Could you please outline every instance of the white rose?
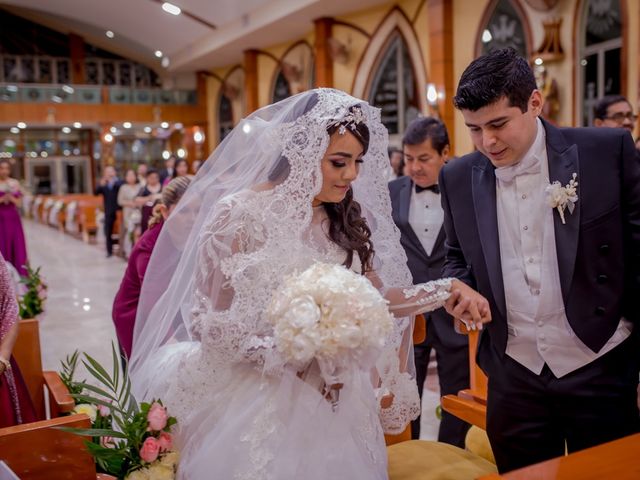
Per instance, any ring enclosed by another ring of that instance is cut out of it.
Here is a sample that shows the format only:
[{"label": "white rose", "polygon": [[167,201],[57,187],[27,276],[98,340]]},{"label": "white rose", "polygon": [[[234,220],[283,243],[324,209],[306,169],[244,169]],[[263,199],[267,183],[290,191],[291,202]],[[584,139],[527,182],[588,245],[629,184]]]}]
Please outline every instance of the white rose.
[{"label": "white rose", "polygon": [[153,477],[150,477],[149,472],[147,468],[142,468],[144,469],[139,469],[132,472],[128,474],[125,478],[125,480],[149,480]]},{"label": "white rose", "polygon": [[156,461],[148,467],[149,475],[149,479],[156,480],[174,480],[175,474],[173,467],[166,466]]},{"label": "white rose", "polygon": [[293,327],[303,329],[312,327],[320,320],[321,314],[320,309],[313,298],[308,295],[303,295],[303,296],[293,299],[289,306],[289,310],[285,315],[290,319],[290,323]]},{"label": "white rose", "polygon": [[173,467],[177,465],[179,460],[179,453],[174,451],[170,451],[163,455],[160,459],[160,464],[169,467]]},{"label": "white rose", "polygon": [[89,404],[77,404],[73,410],[73,413],[78,414],[83,414],[87,415],[90,419],[92,423],[95,422],[97,415],[97,409],[95,405]]}]

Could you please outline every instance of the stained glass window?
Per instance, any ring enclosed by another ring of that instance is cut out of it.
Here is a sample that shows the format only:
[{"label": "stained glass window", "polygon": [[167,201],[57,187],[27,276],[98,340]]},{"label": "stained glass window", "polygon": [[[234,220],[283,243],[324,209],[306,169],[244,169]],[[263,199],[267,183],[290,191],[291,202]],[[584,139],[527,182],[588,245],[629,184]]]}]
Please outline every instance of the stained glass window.
[{"label": "stained glass window", "polygon": [[482,48],[482,53],[485,54],[495,50],[506,48],[514,48],[523,58],[528,58],[525,32],[522,19],[512,4],[510,0],[499,0],[487,24],[483,30],[481,38]]}]

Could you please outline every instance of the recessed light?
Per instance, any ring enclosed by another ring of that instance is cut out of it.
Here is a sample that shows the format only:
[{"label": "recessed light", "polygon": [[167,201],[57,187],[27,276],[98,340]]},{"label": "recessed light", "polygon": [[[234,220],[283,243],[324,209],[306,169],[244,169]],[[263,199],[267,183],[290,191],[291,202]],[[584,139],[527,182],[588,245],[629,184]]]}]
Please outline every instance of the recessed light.
[{"label": "recessed light", "polygon": [[160,124],[161,128],[166,129],[170,128],[169,127],[169,123],[167,122],[163,122]]},{"label": "recessed light", "polygon": [[181,11],[181,9],[177,6],[173,4],[168,2],[164,2],[162,6],[162,8],[164,11],[173,15],[180,15]]},{"label": "recessed light", "polygon": [[106,36],[111,39],[115,36],[113,31],[109,30],[108,29],[105,33]]},{"label": "recessed light", "polygon": [[10,132],[13,134],[18,134],[20,131],[21,130],[17,127],[11,127]]},{"label": "recessed light", "polygon": [[129,122],[123,122],[123,128],[128,129],[130,129],[132,126],[133,125]]},{"label": "recessed light", "polygon": [[152,128],[148,126],[146,127],[144,127],[144,132],[147,133],[147,134],[152,132]]},{"label": "recessed light", "polygon": [[171,156],[171,152],[167,150],[165,150],[162,152],[162,156],[164,160],[168,160]]},{"label": "recessed light", "polygon": [[162,51],[158,50],[156,50],[155,53],[154,53],[157,58],[161,58],[163,55]]},{"label": "recessed light", "polygon": [[111,126],[113,127],[110,127],[110,131],[113,135],[114,134],[118,131],[117,130],[115,126]]},{"label": "recessed light", "polygon": [[183,148],[179,148],[176,153],[179,158],[185,158],[187,154],[186,150]]},{"label": "recessed light", "polygon": [[108,133],[104,135],[104,141],[108,143],[111,143],[113,140],[113,136],[109,133]]},{"label": "recessed light", "polygon": [[18,122],[17,125],[18,128],[21,129],[25,129],[27,128],[27,124],[24,122]]},{"label": "recessed light", "polygon": [[73,94],[74,92],[74,88],[68,85],[63,85],[62,88],[63,91],[68,94]]},{"label": "recessed light", "polygon": [[74,122],[73,125],[74,128],[78,129],[82,127],[82,124],[79,122]]},{"label": "recessed light", "polygon": [[62,128],[62,132],[66,134],[68,134],[72,131],[71,130],[70,128],[65,126],[65,127]]},{"label": "recessed light", "polygon": [[14,93],[18,92],[18,87],[15,85],[8,85],[6,88],[8,92]]}]

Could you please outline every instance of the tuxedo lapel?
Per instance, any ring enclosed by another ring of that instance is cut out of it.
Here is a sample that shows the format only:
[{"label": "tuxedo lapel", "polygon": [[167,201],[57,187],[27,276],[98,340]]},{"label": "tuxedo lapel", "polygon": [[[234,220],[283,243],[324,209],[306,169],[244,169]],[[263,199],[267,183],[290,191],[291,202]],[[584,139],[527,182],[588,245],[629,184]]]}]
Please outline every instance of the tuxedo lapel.
[{"label": "tuxedo lapel", "polygon": [[416,251],[420,252],[425,259],[428,257],[418,237],[409,222],[409,215],[411,200],[411,196],[413,187],[413,183],[409,177],[405,177],[405,181],[403,184],[399,193],[399,218],[402,224],[406,225],[405,232],[404,232],[407,238],[413,245]]},{"label": "tuxedo lapel", "polygon": [[[564,213],[566,223],[564,225],[557,210],[553,211],[555,239],[560,279],[564,302],[566,303],[574,271],[579,238],[581,206],[580,199],[575,204],[574,212],[570,214],[567,208]],[[547,153],[549,169],[549,182],[559,181],[563,187],[568,184],[574,172],[578,174],[577,179],[578,184],[577,193],[580,198],[580,185],[579,163],[577,146],[567,144],[560,131],[554,127],[543,121],[547,138]]]},{"label": "tuxedo lapel", "polygon": [[494,169],[485,157],[480,157],[480,161],[473,166],[472,175],[472,191],[477,228],[494,299],[503,316],[506,314],[506,308],[501,263],[496,204],[496,190]]}]

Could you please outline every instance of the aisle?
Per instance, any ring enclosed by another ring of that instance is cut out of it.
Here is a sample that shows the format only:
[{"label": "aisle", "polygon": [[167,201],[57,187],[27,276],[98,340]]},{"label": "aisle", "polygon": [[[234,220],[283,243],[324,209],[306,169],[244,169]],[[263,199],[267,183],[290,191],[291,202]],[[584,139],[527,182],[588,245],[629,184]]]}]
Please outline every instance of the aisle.
[{"label": "aisle", "polygon": [[47,226],[23,219],[30,264],[34,267],[42,266],[41,272],[49,288],[44,317],[40,325],[41,345],[44,369],[60,370],[60,360],[77,349],[85,351],[104,364],[111,366],[111,341],[116,339],[111,319],[111,306],[126,266],[122,259],[114,257],[106,258],[104,248],[97,245],[89,245]]}]

